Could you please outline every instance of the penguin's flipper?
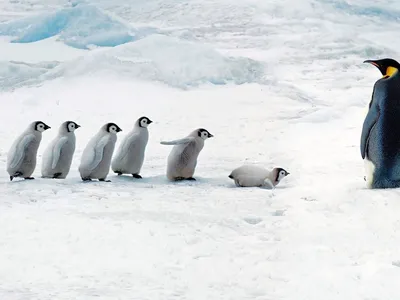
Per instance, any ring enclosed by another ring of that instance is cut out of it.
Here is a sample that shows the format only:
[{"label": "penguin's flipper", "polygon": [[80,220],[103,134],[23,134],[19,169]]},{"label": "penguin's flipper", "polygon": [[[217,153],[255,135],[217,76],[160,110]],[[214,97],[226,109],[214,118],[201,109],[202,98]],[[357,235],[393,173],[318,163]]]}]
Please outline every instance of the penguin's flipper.
[{"label": "penguin's flipper", "polygon": [[195,139],[192,137],[186,137],[181,139],[170,141],[161,141],[160,144],[165,145],[173,145],[186,144],[191,142]]},{"label": "penguin's flipper", "polygon": [[262,187],[266,189],[274,189],[274,185],[273,184],[269,178],[266,178],[263,183]]},{"label": "penguin's flipper", "polygon": [[360,147],[361,155],[363,159],[366,157],[366,152],[369,138],[371,131],[378,120],[380,115],[380,113],[379,109],[376,105],[372,105],[368,112],[363,124]]},{"label": "penguin's flipper", "polygon": [[133,151],[135,150],[134,149],[137,144],[136,142],[139,137],[139,132],[132,134],[133,135],[125,139],[121,145],[120,152],[120,160],[123,160],[128,154],[129,153],[137,153]]},{"label": "penguin's flipper", "polygon": [[110,139],[110,135],[106,135],[100,139],[95,146],[93,150],[94,151],[92,160],[88,167],[88,170],[92,171],[98,166],[102,159],[105,146],[106,146]]},{"label": "penguin's flipper", "polygon": [[16,146],[14,150],[15,150],[13,157],[10,164],[10,168],[15,168],[22,162],[24,155],[25,151],[28,146],[35,138],[36,137],[32,134],[27,134],[29,135],[24,136],[21,140]]},{"label": "penguin's flipper", "polygon": [[56,168],[58,162],[60,157],[61,151],[62,148],[67,141],[69,139],[66,137],[62,137],[55,145],[53,149],[53,156],[52,165],[52,169]]}]

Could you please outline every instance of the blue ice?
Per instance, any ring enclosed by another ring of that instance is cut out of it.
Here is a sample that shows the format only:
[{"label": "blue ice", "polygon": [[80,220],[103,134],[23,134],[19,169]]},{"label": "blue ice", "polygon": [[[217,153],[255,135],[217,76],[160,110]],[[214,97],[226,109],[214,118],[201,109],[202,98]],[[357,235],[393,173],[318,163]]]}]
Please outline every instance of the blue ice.
[{"label": "blue ice", "polygon": [[107,47],[112,47],[139,39],[149,33],[148,29],[142,32],[119,20],[111,16],[105,12],[94,6],[89,4],[79,4],[72,7],[69,7],[53,12],[21,19],[4,23],[0,23],[0,35],[15,37],[11,42],[18,43],[27,43],[39,41],[54,36],[59,36],[59,40],[72,47],[86,49],[91,45]]}]

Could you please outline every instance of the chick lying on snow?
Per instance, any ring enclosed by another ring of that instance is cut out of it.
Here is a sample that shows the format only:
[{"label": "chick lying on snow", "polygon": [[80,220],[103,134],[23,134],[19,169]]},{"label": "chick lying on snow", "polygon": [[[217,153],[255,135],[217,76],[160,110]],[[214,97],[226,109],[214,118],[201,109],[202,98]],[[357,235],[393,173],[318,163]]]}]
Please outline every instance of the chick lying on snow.
[{"label": "chick lying on snow", "polygon": [[269,189],[273,189],[283,178],[290,174],[285,169],[277,167],[270,171],[264,168],[259,166],[248,165],[244,165],[233,170],[229,176],[229,178],[233,179],[237,187],[264,187]]}]

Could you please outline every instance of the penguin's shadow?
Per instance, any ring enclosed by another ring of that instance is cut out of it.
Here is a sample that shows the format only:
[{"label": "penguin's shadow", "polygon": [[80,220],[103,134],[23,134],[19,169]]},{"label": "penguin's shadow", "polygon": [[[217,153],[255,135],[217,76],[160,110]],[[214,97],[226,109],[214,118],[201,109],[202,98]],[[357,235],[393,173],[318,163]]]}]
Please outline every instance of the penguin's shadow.
[{"label": "penguin's shadow", "polygon": [[113,182],[118,182],[144,184],[158,185],[189,186],[195,186],[207,184],[208,185],[222,186],[227,187],[230,183],[223,182],[218,178],[205,178],[198,176],[194,178],[197,180],[191,180],[171,181],[167,179],[165,175],[158,175],[145,177],[145,175],[140,179],[133,178],[132,176],[127,175],[123,175],[119,176],[116,175],[107,177]]},{"label": "penguin's shadow", "polygon": [[170,182],[165,178],[166,177],[161,175],[151,176],[146,177],[145,175],[142,175],[143,177],[139,179],[135,178],[131,175],[123,175],[117,176],[119,175],[116,175],[112,176],[108,176],[108,179],[112,181],[113,182],[119,182],[137,184],[153,184],[162,185],[167,184]]}]

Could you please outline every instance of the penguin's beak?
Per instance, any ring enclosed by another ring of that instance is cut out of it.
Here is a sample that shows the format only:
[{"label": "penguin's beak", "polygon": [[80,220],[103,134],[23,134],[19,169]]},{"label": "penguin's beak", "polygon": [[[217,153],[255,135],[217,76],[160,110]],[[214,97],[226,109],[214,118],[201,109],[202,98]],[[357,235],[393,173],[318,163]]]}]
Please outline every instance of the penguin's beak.
[{"label": "penguin's beak", "polygon": [[387,72],[387,68],[377,63],[376,61],[372,60],[366,60],[362,63],[368,63],[373,65],[378,68],[382,75],[384,76],[388,75]]},{"label": "penguin's beak", "polygon": [[148,124],[154,123],[153,122],[153,121],[149,119],[148,120]]},{"label": "penguin's beak", "polygon": [[371,60],[366,60],[362,63],[369,63],[377,67],[378,69],[380,67],[375,61]]},{"label": "penguin's beak", "polygon": [[213,136],[210,132],[208,135],[208,138],[214,137],[214,134]]},{"label": "penguin's beak", "polygon": [[117,130],[117,132],[121,132],[122,130],[122,129],[118,127]]},{"label": "penguin's beak", "polygon": [[78,124],[75,125],[76,128],[80,128],[82,126]]},{"label": "penguin's beak", "polygon": [[51,127],[46,124],[44,124],[44,129],[47,130],[51,128]]},{"label": "penguin's beak", "polygon": [[288,172],[286,172],[286,176],[287,176],[291,173]]}]

